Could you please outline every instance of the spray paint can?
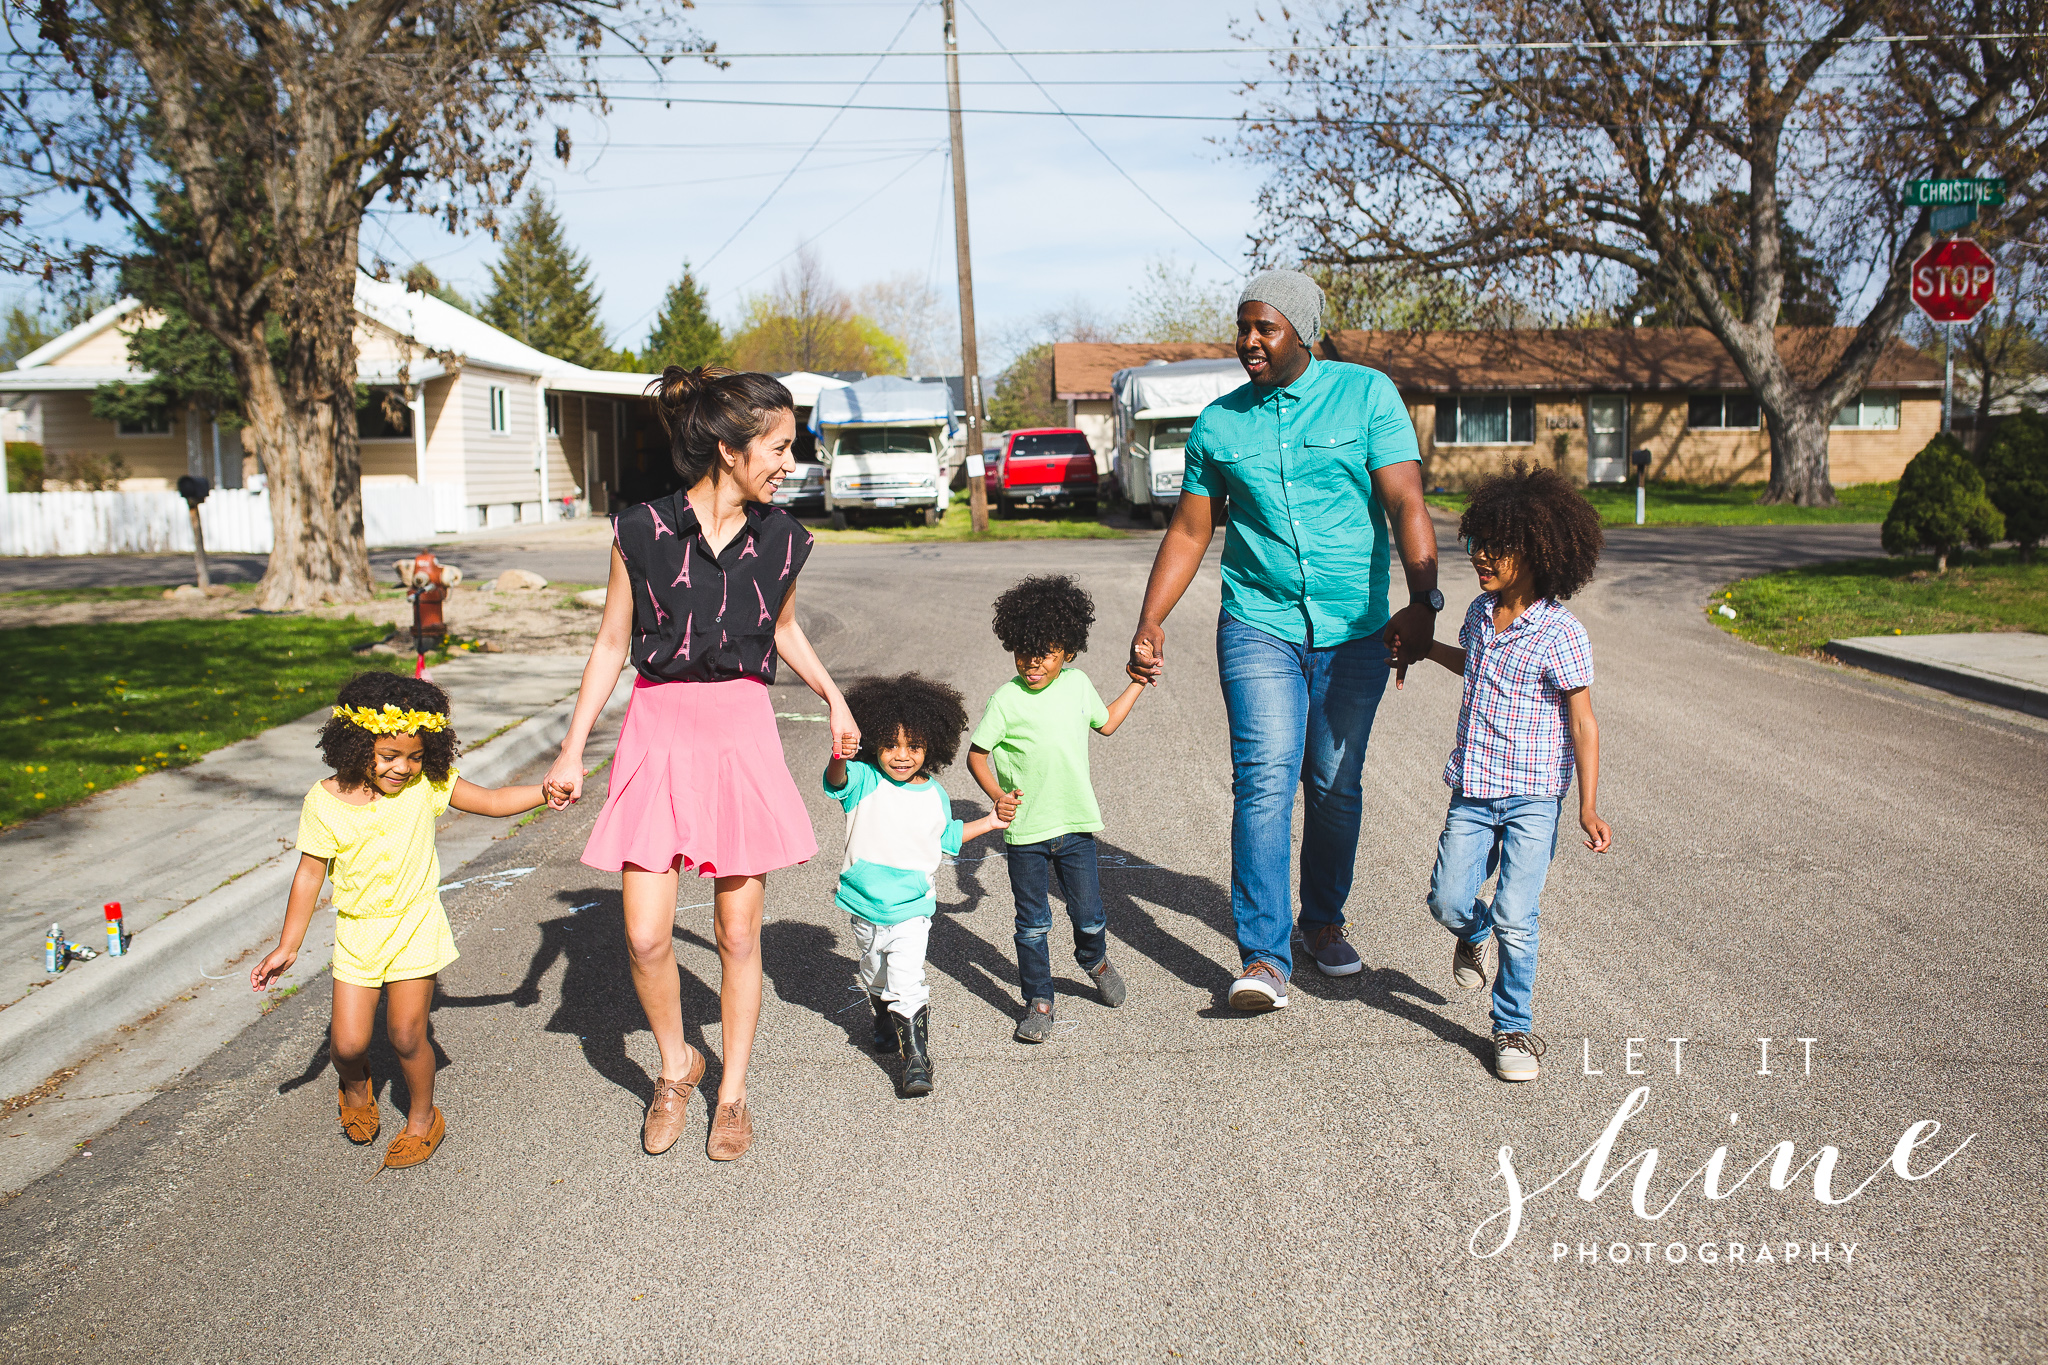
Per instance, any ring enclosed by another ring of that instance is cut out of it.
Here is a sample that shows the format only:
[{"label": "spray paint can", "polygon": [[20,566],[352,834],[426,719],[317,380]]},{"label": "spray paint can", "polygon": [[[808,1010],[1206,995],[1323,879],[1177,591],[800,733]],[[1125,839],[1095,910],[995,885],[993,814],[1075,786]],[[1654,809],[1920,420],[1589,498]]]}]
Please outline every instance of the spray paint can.
[{"label": "spray paint can", "polygon": [[55,974],[63,971],[67,960],[67,950],[60,924],[53,923],[48,932],[45,945],[45,973]]},{"label": "spray paint can", "polygon": [[105,903],[103,909],[106,922],[107,944],[107,952],[110,957],[125,956],[125,932],[120,902]]}]

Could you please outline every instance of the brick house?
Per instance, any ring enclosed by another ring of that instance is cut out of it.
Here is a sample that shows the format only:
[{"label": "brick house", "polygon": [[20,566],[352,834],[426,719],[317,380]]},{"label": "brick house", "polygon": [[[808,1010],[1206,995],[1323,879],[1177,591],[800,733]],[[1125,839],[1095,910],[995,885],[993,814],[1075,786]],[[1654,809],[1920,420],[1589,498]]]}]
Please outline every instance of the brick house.
[{"label": "brick house", "polygon": [[[1412,333],[1345,331],[1324,337],[1318,356],[1378,368],[1393,378],[1415,423],[1429,484],[1456,488],[1514,458],[1538,456],[1588,483],[1625,480],[1630,451],[1650,450],[1652,478],[1708,482],[1759,482],[1768,477],[1770,442],[1754,398],[1722,346],[1704,328]],[[1900,341],[1891,342],[1864,393],[1839,416],[1830,437],[1830,473],[1836,485],[1892,480],[1939,429],[1942,368]],[[1118,370],[1147,362],[1228,356],[1224,345],[1060,343],[1054,349],[1053,390],[1102,455],[1110,449],[1110,377]],[[1779,346],[1797,372],[1817,372],[1848,342],[1850,329],[1780,329]]]}]

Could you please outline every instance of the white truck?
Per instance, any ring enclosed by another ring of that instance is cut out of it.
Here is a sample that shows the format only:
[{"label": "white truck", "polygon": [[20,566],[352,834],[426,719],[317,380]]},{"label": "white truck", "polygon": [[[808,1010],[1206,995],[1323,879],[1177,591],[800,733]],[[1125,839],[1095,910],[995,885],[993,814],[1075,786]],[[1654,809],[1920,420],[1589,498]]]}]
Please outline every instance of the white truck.
[{"label": "white truck", "polygon": [[1178,502],[1185,465],[1184,448],[1196,418],[1210,402],[1248,382],[1242,366],[1234,359],[1206,359],[1175,362],[1154,362],[1116,372],[1112,379],[1115,425],[1114,473],[1135,519],[1148,519],[1155,528],[1164,528]]},{"label": "white truck", "polygon": [[825,506],[834,529],[891,520],[933,526],[950,499],[942,464],[952,422],[952,400],[944,381],[919,382],[892,376],[878,376],[818,392],[809,427],[817,436],[818,458],[826,469]]}]

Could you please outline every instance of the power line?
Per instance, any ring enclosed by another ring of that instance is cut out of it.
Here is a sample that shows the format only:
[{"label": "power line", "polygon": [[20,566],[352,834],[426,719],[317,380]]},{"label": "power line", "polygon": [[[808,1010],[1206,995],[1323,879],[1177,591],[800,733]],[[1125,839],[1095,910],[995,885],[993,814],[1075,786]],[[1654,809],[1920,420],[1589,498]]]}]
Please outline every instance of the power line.
[{"label": "power line", "polygon": [[[862,81],[833,115],[810,146],[797,158],[783,178],[720,246],[705,260],[700,268],[708,268],[745,230],[792,179],[818,144],[822,142],[865,86],[867,76]],[[889,45],[892,49],[908,30],[910,24],[924,7],[924,0],[915,0],[910,11]],[[875,61],[867,74],[870,78],[880,67],[887,53]]]},{"label": "power line", "polygon": [[[1116,161],[1054,98],[1031,74],[1018,58],[1012,54],[1011,61],[1019,71],[1092,148],[1149,203],[1194,242],[1218,261],[1232,274],[1238,273],[1238,268],[1226,259],[1169,210]],[[991,40],[1000,48],[1002,43],[985,19],[974,8],[969,0],[960,0],[963,6],[987,32]]]},{"label": "power line", "polygon": [[940,149],[934,146],[915,162],[878,187],[873,192],[826,225],[802,240],[790,251],[770,262],[726,291],[726,297],[734,296],[748,284],[795,255],[858,212],[922,164],[924,159]]}]

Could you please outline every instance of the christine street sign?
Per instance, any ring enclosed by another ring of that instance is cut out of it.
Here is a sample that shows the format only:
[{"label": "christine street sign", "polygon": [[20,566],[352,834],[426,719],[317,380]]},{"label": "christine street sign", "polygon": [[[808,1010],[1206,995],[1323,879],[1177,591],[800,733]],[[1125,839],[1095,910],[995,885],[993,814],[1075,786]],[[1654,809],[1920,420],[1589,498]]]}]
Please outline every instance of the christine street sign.
[{"label": "christine street sign", "polygon": [[1996,206],[2005,203],[2005,181],[2001,178],[1970,178],[1966,179],[1919,179],[1906,181],[1905,204],[1910,207],[1950,207],[1987,205]]}]

